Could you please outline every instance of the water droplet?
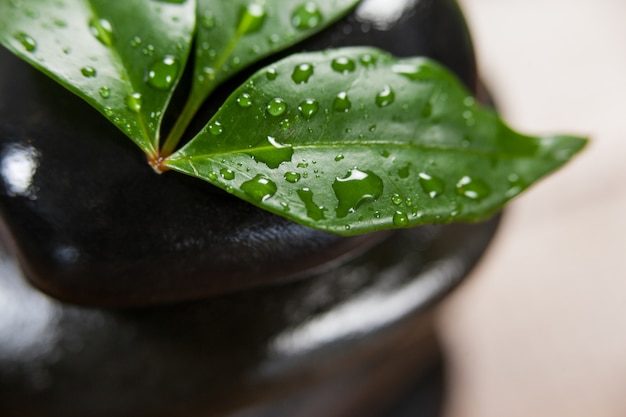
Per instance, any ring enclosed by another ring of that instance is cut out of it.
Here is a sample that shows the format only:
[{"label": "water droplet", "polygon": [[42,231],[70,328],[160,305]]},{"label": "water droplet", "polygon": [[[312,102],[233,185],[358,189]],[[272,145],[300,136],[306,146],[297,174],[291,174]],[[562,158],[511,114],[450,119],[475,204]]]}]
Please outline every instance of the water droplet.
[{"label": "water droplet", "polygon": [[102,98],[106,99],[110,97],[111,92],[109,88],[107,87],[101,87],[99,90],[99,94]]},{"label": "water droplet", "polygon": [[352,107],[352,103],[350,101],[346,92],[340,92],[335,98],[333,103],[333,107],[334,111],[341,112],[346,112]]},{"label": "water droplet", "polygon": [[432,109],[432,103],[429,101],[427,101],[422,109],[421,115],[425,118],[429,118],[432,114],[433,107]]},{"label": "water droplet", "polygon": [[275,68],[268,68],[266,71],[266,78],[271,81],[275,80],[277,78],[278,74]]},{"label": "water droplet", "polygon": [[142,106],[142,97],[140,93],[135,92],[130,95],[126,98],[126,105],[129,110],[134,112],[138,112],[141,110]]},{"label": "water droplet", "polygon": [[153,87],[160,90],[168,90],[175,83],[179,70],[179,64],[174,56],[166,55],[166,56],[152,64],[146,75],[148,84]]},{"label": "water droplet", "polygon": [[406,64],[396,64],[392,66],[392,71],[407,78],[412,81],[421,80],[426,80],[433,77],[432,70],[424,64]]},{"label": "water droplet", "polygon": [[134,36],[130,41],[130,45],[134,48],[138,47],[142,43],[142,39],[138,36]]},{"label": "water droplet", "polygon": [[368,67],[372,66],[376,64],[376,57],[368,53],[367,53],[360,56],[359,59],[360,62],[363,66]]},{"label": "water droplet", "polygon": [[213,68],[206,66],[202,68],[201,73],[197,78],[201,81],[212,81],[214,80],[216,76],[216,72]]},{"label": "water droplet", "polygon": [[398,176],[403,179],[404,179],[408,178],[410,174],[410,169],[411,165],[410,163],[406,165],[398,170]]},{"label": "water droplet", "polygon": [[54,25],[60,28],[64,28],[67,27],[67,22],[66,22],[63,20],[56,18],[53,20]]},{"label": "water droplet", "polygon": [[356,66],[355,62],[351,59],[346,57],[338,57],[332,60],[331,66],[334,71],[341,73],[347,73],[355,71]]},{"label": "water droplet", "polygon": [[252,100],[250,94],[246,93],[242,93],[242,94],[238,96],[237,100],[236,100],[238,105],[243,108],[247,108],[251,106],[252,104]]},{"label": "water droplet", "polygon": [[321,24],[323,16],[317,5],[313,1],[308,1],[298,6],[292,13],[291,22],[294,27],[301,30],[307,30],[315,28]]},{"label": "water droplet", "polygon": [[293,147],[289,144],[280,144],[274,137],[268,136],[261,142],[257,144],[255,149],[254,149],[247,153],[257,161],[264,163],[270,168],[274,169],[278,167],[281,163],[290,161],[293,155]]},{"label": "water droplet", "polygon": [[345,156],[343,154],[339,154],[335,156],[334,160],[337,162],[341,161],[341,160],[345,159]]},{"label": "water droplet", "polygon": [[435,198],[444,193],[445,189],[445,182],[441,179],[435,176],[430,175],[422,172],[418,175],[420,184],[425,193],[431,198]]},{"label": "water droplet", "polygon": [[404,213],[399,211],[396,211],[393,216],[393,224],[400,227],[405,226],[409,223],[408,215]]},{"label": "water droplet", "polygon": [[233,180],[235,177],[235,173],[231,170],[226,168],[222,168],[220,171],[220,174],[223,179],[228,180]]},{"label": "water droplet", "polygon": [[383,89],[383,90],[378,93],[376,97],[376,103],[378,107],[384,107],[394,102],[395,97],[395,93],[394,92],[389,85],[386,85]]},{"label": "water droplet", "polygon": [[92,35],[101,42],[104,46],[110,46],[113,44],[114,36],[112,27],[109,21],[105,19],[96,19],[94,18],[89,21],[89,29]]},{"label": "water droplet", "polygon": [[403,201],[403,197],[398,194],[393,194],[391,198],[392,203],[395,205],[400,205]]},{"label": "water droplet", "polygon": [[14,39],[21,43],[25,50],[29,52],[34,52],[37,48],[37,42],[30,36],[29,35],[22,32],[21,32],[14,34]]},{"label": "water droplet", "polygon": [[296,66],[292,74],[292,79],[296,84],[304,83],[308,82],[309,78],[313,75],[314,71],[314,66],[308,63],[303,63]]},{"label": "water droplet", "polygon": [[262,27],[265,21],[267,15],[266,13],[265,6],[261,3],[250,3],[243,8],[240,14],[237,32],[240,35],[247,35],[259,31]]},{"label": "water droplet", "polygon": [[270,115],[275,116],[279,116],[285,113],[287,106],[283,99],[279,98],[273,98],[267,105],[267,111]]},{"label": "water droplet", "polygon": [[371,132],[375,132],[377,127],[375,126],[377,125],[372,125],[369,127],[369,131]]},{"label": "water droplet", "polygon": [[283,131],[288,130],[291,126],[291,124],[289,119],[285,119],[280,122],[279,121],[279,126]]},{"label": "water droplet", "polygon": [[491,191],[488,185],[483,181],[479,179],[475,179],[468,176],[465,176],[460,179],[456,185],[457,193],[465,197],[475,200],[479,200],[484,198],[490,195]]},{"label": "water droplet", "polygon": [[114,114],[113,109],[110,107],[105,107],[104,110],[104,114],[108,117],[112,117]]},{"label": "water droplet", "polygon": [[208,129],[211,134],[215,136],[221,135],[222,134],[224,130],[222,124],[218,121],[213,121],[215,122],[211,122],[208,126]]},{"label": "water droplet", "polygon": [[314,99],[306,99],[299,104],[298,108],[304,118],[308,120],[316,114],[319,110],[319,106],[318,102]]},{"label": "water droplet", "polygon": [[304,204],[307,212],[307,216],[313,220],[317,221],[325,219],[324,213],[326,210],[323,206],[319,206],[313,202],[313,192],[308,188],[303,188],[296,191],[299,197]]},{"label": "water droplet", "polygon": [[96,77],[97,73],[96,69],[90,66],[88,66],[81,68],[81,72],[84,77],[91,78]]},{"label": "water droplet", "polygon": [[382,179],[371,171],[364,171],[354,168],[348,172],[346,176],[342,178],[337,177],[332,185],[333,189],[338,201],[338,205],[336,211],[338,217],[344,217],[349,213],[353,213],[365,202],[377,200],[382,194],[384,185]]},{"label": "water droplet", "polygon": [[209,12],[206,12],[201,16],[200,21],[202,26],[206,29],[212,29],[215,25],[215,19],[213,13]]},{"label": "water droplet", "polygon": [[142,49],[142,53],[147,56],[151,56],[154,55],[155,49],[155,48],[152,44],[148,44],[145,48]]},{"label": "water droplet", "polygon": [[284,177],[287,182],[294,183],[298,182],[301,178],[301,176],[299,173],[295,172],[286,172],[284,175]]},{"label": "water droplet", "polygon": [[26,8],[24,11],[25,15],[30,18],[32,19],[36,19],[39,17],[39,13],[35,9],[31,8]]},{"label": "water droplet", "polygon": [[272,197],[277,191],[277,187],[275,183],[261,174],[258,174],[252,179],[241,184],[241,190],[244,192],[254,200],[258,202],[262,202]]},{"label": "water droplet", "polygon": [[512,173],[507,178],[508,184],[509,182],[509,187],[505,193],[506,198],[511,198],[521,193],[528,185],[518,174]]}]

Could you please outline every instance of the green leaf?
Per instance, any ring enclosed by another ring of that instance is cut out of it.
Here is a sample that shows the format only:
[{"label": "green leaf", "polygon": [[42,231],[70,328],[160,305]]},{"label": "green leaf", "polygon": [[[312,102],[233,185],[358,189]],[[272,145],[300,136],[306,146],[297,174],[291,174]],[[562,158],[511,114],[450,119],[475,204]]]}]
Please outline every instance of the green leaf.
[{"label": "green leaf", "polygon": [[188,125],[200,106],[215,88],[224,81],[254,62],[286,48],[308,37],[326,27],[344,15],[357,4],[359,0],[317,0],[313,1],[273,0],[232,0],[226,1],[198,0],[198,21],[196,49],[192,90],[187,104],[163,148],[163,154],[167,155],[173,151]]},{"label": "green leaf", "polygon": [[164,1],[144,0],[111,1],[107,0],[3,0],[0,4],[0,42],[19,56],[47,74],[89,103],[116,125],[148,155],[155,156],[159,145],[159,130],[164,112],[183,71],[189,53],[195,22],[195,0]]},{"label": "green leaf", "polygon": [[432,61],[421,58],[397,59],[379,50],[368,48],[346,48],[327,52],[293,55],[273,65],[271,76],[265,68],[235,91],[200,134],[164,163],[172,169],[203,179],[263,208],[315,228],[348,235],[388,228],[403,227],[435,222],[474,221],[493,214],[506,202],[543,176],[561,166],[587,143],[584,139],[567,136],[528,137],[511,131],[491,110],[480,107],[462,85],[449,71]]}]

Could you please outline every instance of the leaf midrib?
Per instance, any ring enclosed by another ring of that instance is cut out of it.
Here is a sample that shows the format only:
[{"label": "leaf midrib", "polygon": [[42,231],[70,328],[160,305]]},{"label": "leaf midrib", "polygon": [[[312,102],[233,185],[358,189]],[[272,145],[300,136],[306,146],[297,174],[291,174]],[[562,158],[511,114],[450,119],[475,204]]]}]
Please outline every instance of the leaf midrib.
[{"label": "leaf midrib", "polygon": [[[339,148],[362,147],[366,148],[374,146],[380,146],[440,152],[453,152],[462,154],[502,159],[509,159],[536,158],[536,155],[520,155],[496,152],[484,151],[466,148],[444,147],[421,145],[402,142],[360,142],[325,142],[317,144],[295,145],[290,146],[295,150],[317,148]],[[188,155],[169,159],[170,161],[183,160],[192,160],[216,158],[221,156],[246,153],[260,151],[270,151],[276,149],[272,146],[260,146],[262,147],[244,148],[240,148],[227,151]],[[548,160],[553,158],[544,158]]]}]

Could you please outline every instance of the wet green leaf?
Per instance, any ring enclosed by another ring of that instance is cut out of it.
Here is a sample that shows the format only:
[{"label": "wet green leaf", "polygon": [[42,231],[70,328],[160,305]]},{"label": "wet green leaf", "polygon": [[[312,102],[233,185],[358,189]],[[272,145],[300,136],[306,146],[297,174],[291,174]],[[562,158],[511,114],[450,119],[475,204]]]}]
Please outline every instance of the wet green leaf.
[{"label": "wet green leaf", "polygon": [[198,19],[194,72],[192,90],[187,104],[164,146],[163,153],[167,155],[173,151],[184,131],[202,103],[219,84],[252,63],[294,44],[323,29],[343,16],[358,3],[358,0],[234,0],[225,1],[198,0]]},{"label": "wet green leaf", "polygon": [[189,53],[195,22],[195,0],[167,1],[141,0],[110,1],[106,0],[3,0],[0,4],[0,42],[19,56],[47,74],[88,102],[123,131],[148,155],[155,156],[159,145],[159,130],[162,118],[173,91],[181,76]]},{"label": "wet green leaf", "polygon": [[347,48],[325,52],[294,55],[258,72],[232,95],[200,134],[164,163],[172,169],[203,179],[261,207],[309,226],[346,235],[388,228],[413,226],[424,223],[479,220],[496,212],[507,201],[548,173],[562,165],[585,145],[585,139],[568,136],[528,137],[512,131],[490,110],[479,106],[456,78],[446,69],[425,58],[396,59],[381,51],[369,48]]}]

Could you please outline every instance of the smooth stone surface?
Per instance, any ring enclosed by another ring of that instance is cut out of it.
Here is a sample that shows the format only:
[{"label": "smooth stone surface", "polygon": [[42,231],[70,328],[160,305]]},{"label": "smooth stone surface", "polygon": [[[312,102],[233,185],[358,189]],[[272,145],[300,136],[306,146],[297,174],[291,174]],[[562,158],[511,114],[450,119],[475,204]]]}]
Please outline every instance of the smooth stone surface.
[{"label": "smooth stone surface", "polygon": [[[262,211],[198,180],[171,173],[160,176],[154,174],[142,155],[124,135],[80,100],[7,52],[0,50],[0,214],[4,239],[23,265],[27,278],[40,289],[60,299],[88,305],[136,306],[180,301],[303,277],[321,268],[330,268],[337,261],[357,255],[385,236],[376,234],[353,238],[340,238],[304,227]],[[299,50],[325,49],[330,46],[359,45],[379,46],[397,55],[426,55],[438,59],[455,70],[468,86],[476,85],[475,66],[469,36],[455,2],[447,0],[399,3],[407,10],[397,16],[375,1],[367,1],[350,16],[282,55]],[[222,87],[196,120],[195,129],[199,129],[227,94],[244,80],[253,68]]]},{"label": "smooth stone surface", "polygon": [[13,259],[0,249],[0,415],[55,417],[154,416],[289,417],[296,415],[333,417],[374,416],[405,389],[436,355],[430,306],[458,283],[479,258],[495,232],[497,218],[485,224],[437,226],[402,231],[363,254],[338,267],[308,279],[170,306],[115,310],[73,306],[51,298],[28,286]]}]

